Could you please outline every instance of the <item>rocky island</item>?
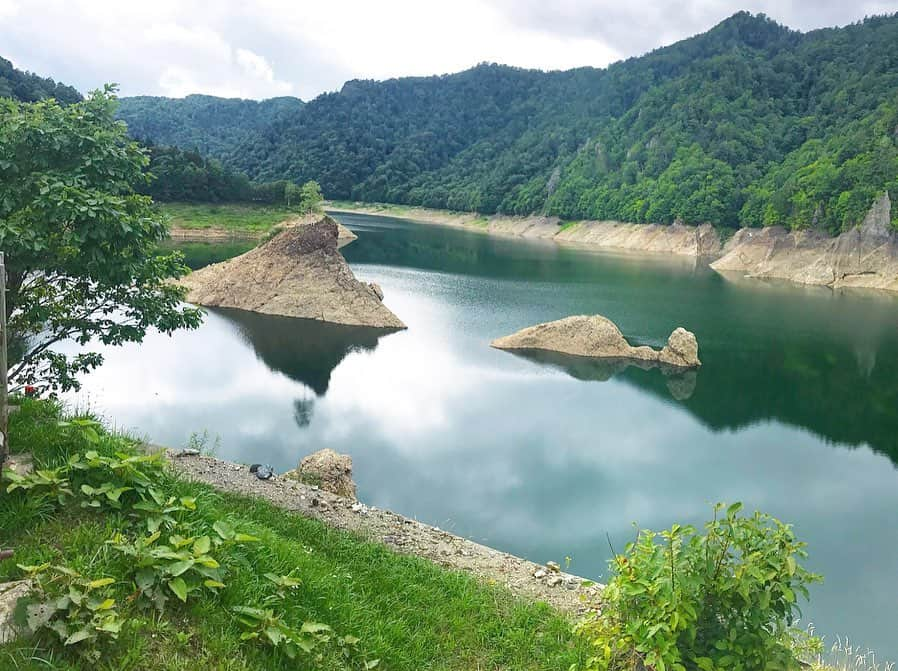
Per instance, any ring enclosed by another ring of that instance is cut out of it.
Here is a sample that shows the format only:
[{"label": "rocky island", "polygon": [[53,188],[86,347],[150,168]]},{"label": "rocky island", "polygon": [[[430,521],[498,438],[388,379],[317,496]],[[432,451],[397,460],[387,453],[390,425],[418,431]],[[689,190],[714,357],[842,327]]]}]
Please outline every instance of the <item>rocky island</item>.
[{"label": "rocky island", "polygon": [[383,293],[377,285],[364,283],[356,279],[339,250],[339,225],[327,215],[321,215],[316,219],[300,225],[286,227],[269,240],[241,256],[197,270],[180,281],[188,290],[187,300],[192,303],[212,307],[236,308],[266,314],[315,319],[331,323],[400,330],[406,325],[382,303]]},{"label": "rocky island", "polygon": [[694,334],[682,328],[678,328],[673,331],[663,349],[657,350],[647,346],[631,346],[615,324],[601,315],[579,315],[529,327],[511,335],[496,339],[491,343],[492,347],[505,350],[546,350],[575,356],[622,360],[630,360],[654,363],[675,368],[693,368],[701,365],[698,355],[698,345]]}]

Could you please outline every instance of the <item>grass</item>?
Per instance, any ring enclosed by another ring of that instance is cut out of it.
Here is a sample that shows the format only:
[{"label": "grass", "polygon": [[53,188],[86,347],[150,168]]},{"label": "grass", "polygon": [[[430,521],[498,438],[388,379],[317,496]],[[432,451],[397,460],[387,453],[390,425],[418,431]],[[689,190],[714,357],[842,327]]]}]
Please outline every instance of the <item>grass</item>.
[{"label": "grass", "polygon": [[[219,493],[202,484],[187,482],[166,474],[166,493],[197,498],[196,524],[208,526],[222,517],[242,532],[258,536],[262,542],[233,546],[224,559],[227,587],[216,594],[167,608],[164,615],[139,610],[126,598],[134,587],[119,583],[120,607],[130,621],[117,640],[106,645],[98,662],[88,660],[46,638],[0,646],[0,669],[41,669],[115,671],[200,668],[231,670],[327,669],[364,668],[365,663],[379,658],[379,670],[565,669],[584,658],[586,650],[572,638],[570,621],[545,605],[520,601],[503,589],[482,584],[465,574],[444,569],[424,560],[395,554],[384,547],[256,500]],[[119,513],[100,514],[69,504],[63,508],[17,492],[0,496],[0,535],[4,546],[15,548],[16,558],[0,562],[0,581],[23,575],[17,565],[47,561],[68,566],[90,577],[123,575],[122,558],[105,543],[124,523]],[[302,658],[292,662],[275,650],[239,638],[242,630],[230,610],[237,605],[258,605],[271,586],[262,576],[265,572],[301,577],[302,585],[284,606],[284,618],[295,627],[308,620],[328,623],[338,634],[359,637],[358,651],[349,659],[330,649],[322,659]],[[61,463],[72,453],[85,450],[84,439],[59,429],[60,408],[50,403],[24,400],[20,411],[12,416],[10,429],[13,451],[31,451],[41,468]],[[134,445],[125,438],[104,433],[97,449],[109,453]]]},{"label": "grass", "polygon": [[221,229],[237,233],[256,235],[264,235],[278,223],[299,216],[296,212],[284,206],[241,204],[168,203],[164,203],[159,205],[169,219],[169,223],[173,227],[195,230]]},{"label": "grass", "polygon": [[574,227],[582,222],[579,220],[573,220],[571,221],[566,221],[562,222],[559,228],[559,232],[562,232]]}]

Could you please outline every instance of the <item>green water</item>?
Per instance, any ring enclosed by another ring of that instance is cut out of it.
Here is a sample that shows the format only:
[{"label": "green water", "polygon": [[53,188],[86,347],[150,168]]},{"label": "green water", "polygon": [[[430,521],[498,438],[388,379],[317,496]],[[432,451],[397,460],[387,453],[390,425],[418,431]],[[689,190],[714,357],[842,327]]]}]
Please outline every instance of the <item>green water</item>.
[{"label": "green water", "polygon": [[[726,278],[689,259],[616,255],[359,215],[340,217],[360,238],[342,250],[360,278],[383,285],[387,305],[408,324],[409,330],[383,337],[371,331],[232,311],[213,311],[197,332],[151,337],[142,346],[109,351],[106,365],[90,377],[81,398],[125,426],[172,445],[184,444],[191,432],[205,429],[220,436],[219,456],[244,461],[265,461],[281,470],[293,467],[302,455],[326,446],[352,455],[361,499],[540,562],[572,556],[571,571],[602,580],[609,552],[606,534],[617,548],[633,537],[632,523],[655,528],[706,519],[712,502],[741,500],[793,523],[799,536],[809,542],[810,568],[827,576],[804,611],[820,633],[846,635],[890,658],[898,658],[898,399],[898,297]],[[602,313],[616,322],[632,342],[660,347],[677,325],[697,333],[703,367],[695,374],[666,378],[660,370],[622,369],[551,355],[522,357],[488,348],[489,340],[535,323],[580,313]],[[208,245],[184,249],[194,266],[242,251]]]}]

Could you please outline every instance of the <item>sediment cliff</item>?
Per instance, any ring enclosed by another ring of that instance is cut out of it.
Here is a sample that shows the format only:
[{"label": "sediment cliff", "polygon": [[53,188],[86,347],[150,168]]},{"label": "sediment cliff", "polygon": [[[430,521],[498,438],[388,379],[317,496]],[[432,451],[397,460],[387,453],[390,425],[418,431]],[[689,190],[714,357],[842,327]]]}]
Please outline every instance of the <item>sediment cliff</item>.
[{"label": "sediment cliff", "polygon": [[420,208],[385,208],[370,205],[341,208],[330,208],[331,212],[345,212],[397,217],[419,222],[459,227],[494,235],[551,240],[558,242],[618,251],[671,254],[694,257],[717,256],[721,250],[721,242],[717,231],[709,224],[693,226],[676,223],[672,225],[626,223],[615,221],[579,221],[565,225],[558,217],[493,215],[486,217],[469,213],[458,213]]},{"label": "sediment cliff", "polygon": [[448,212],[423,208],[397,208],[363,205],[332,209],[337,212],[344,211],[396,217],[421,222],[461,227],[490,234],[548,240],[607,250],[663,254],[712,259],[711,267],[722,274],[735,273],[741,277],[779,279],[810,285],[821,285],[836,288],[851,287],[898,291],[898,232],[891,225],[891,202],[887,193],[877,200],[859,226],[836,237],[814,230],[789,231],[781,227],[741,228],[723,245],[717,231],[709,224],[694,226],[677,223],[669,225],[627,223],[614,221],[581,221],[563,225],[559,218],[538,216],[520,217],[497,215],[486,217],[474,214]]},{"label": "sediment cliff", "polygon": [[379,287],[358,281],[338,250],[338,224],[328,216],[322,215],[315,221],[296,226],[287,226],[270,240],[238,257],[197,270],[180,281],[188,290],[187,301],[205,306],[235,308],[267,314],[323,320],[330,323],[397,329],[406,327],[381,301],[382,296]]},{"label": "sediment cliff", "polygon": [[804,284],[829,286],[834,288],[857,287],[898,291],[898,235],[891,226],[891,201],[886,194],[878,199],[859,226],[834,238],[820,232],[809,230],[789,232],[779,226],[762,229],[741,229],[725,246],[723,256],[710,266],[721,273],[738,272],[754,278],[782,279]]}]

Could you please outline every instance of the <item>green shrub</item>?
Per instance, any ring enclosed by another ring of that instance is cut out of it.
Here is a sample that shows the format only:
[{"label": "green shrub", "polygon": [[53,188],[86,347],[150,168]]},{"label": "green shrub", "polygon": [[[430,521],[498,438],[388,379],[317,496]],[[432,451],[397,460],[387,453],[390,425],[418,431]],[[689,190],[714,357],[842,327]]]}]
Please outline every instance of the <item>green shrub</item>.
[{"label": "green shrub", "polygon": [[796,540],[791,527],[765,514],[755,513],[750,517],[739,516],[742,504],[736,503],[720,515],[724,504],[715,506],[714,519],[706,524],[703,535],[692,527],[676,525],[664,532],[640,531],[636,540],[610,562],[613,578],[603,592],[602,610],[586,618],[577,627],[577,632],[588,639],[597,652],[586,664],[588,670],[653,669],[657,671],[694,669],[745,671],[799,668],[798,652],[815,648],[820,643],[792,626],[800,611],[796,603],[798,593],[808,598],[808,585],[821,579],[800,566],[797,561],[806,557],[805,544]]}]

